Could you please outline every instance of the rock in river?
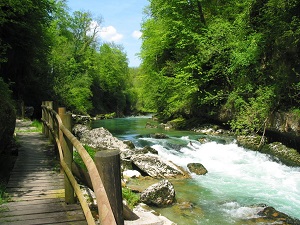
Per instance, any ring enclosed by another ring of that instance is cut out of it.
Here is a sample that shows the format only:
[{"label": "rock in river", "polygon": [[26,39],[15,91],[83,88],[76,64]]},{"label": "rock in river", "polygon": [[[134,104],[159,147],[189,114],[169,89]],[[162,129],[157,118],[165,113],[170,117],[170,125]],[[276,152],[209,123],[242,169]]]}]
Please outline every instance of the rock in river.
[{"label": "rock in river", "polygon": [[198,175],[204,175],[208,172],[206,168],[200,163],[189,163],[187,166],[190,171],[190,172],[194,173]]},{"label": "rock in river", "polygon": [[167,180],[163,180],[158,183],[152,185],[142,192],[140,198],[141,202],[142,202],[149,205],[154,205],[158,207],[163,207],[169,205],[171,205],[175,200],[175,190],[173,185]]},{"label": "rock in river", "polygon": [[159,156],[154,154],[148,154],[150,153],[146,154],[137,154],[132,156],[131,159],[134,165],[135,165],[141,170],[150,176],[155,178],[174,177],[181,176],[185,176],[186,172],[182,169],[171,162],[163,159]]}]

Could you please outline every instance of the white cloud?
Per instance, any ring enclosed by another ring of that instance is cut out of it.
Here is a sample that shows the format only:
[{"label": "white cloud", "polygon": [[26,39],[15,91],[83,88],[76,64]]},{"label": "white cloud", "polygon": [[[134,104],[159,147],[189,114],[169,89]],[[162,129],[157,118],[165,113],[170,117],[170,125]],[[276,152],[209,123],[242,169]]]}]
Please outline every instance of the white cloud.
[{"label": "white cloud", "polygon": [[102,27],[100,27],[99,23],[96,21],[92,21],[90,25],[90,29],[87,33],[87,35],[93,35],[94,31],[96,31],[97,35],[96,33],[97,38],[101,38],[104,41],[113,42],[117,42],[123,39],[123,35],[117,32],[116,28],[112,26]]},{"label": "white cloud", "polygon": [[101,38],[105,41],[113,42],[117,42],[123,39],[123,35],[117,32],[117,30],[112,26],[107,26],[109,27],[104,27],[100,29],[100,33],[99,34]]},{"label": "white cloud", "polygon": [[132,37],[136,38],[134,39],[138,39],[142,36],[142,32],[136,30],[132,33]]},{"label": "white cloud", "polygon": [[[89,30],[87,31],[87,35],[92,36],[94,33],[95,31],[96,33],[99,34],[100,30],[100,26],[97,21],[92,21],[90,24]],[[99,36],[97,34],[97,37]]]}]

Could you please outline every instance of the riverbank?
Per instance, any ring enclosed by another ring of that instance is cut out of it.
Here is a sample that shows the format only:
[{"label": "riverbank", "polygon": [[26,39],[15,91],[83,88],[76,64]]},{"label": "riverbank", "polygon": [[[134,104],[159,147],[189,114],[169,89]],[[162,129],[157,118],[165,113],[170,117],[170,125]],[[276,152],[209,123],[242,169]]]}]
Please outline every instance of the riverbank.
[{"label": "riverbank", "polygon": [[[144,128],[150,118],[139,118],[141,119],[129,118],[117,119],[105,121],[101,121],[91,124],[93,128],[103,126],[110,130],[112,134],[122,140],[130,140],[139,148],[146,145],[150,145],[157,150],[159,155],[179,165],[184,167],[191,162],[200,162],[208,169],[208,173],[204,176],[191,175],[193,179],[183,180],[174,185],[175,187],[177,202],[173,207],[161,208],[154,209],[173,220],[179,224],[214,224],[214,220],[220,222],[215,224],[237,224],[242,221],[246,224],[250,224],[253,219],[253,211],[260,209],[262,205],[274,206],[279,211],[287,212],[296,218],[300,216],[296,210],[299,205],[295,199],[299,199],[299,194],[297,192],[300,186],[297,180],[299,176],[299,168],[286,167],[274,161],[265,154],[248,150],[238,146],[232,138],[224,136],[207,135],[186,131],[165,130],[155,126]],[[163,131],[169,138],[165,139],[155,139],[149,134]],[[142,187],[145,180],[136,179],[129,182],[129,185],[136,185],[132,182],[137,182],[137,186]],[[264,217],[255,214],[257,218]],[[187,223],[181,223],[188,218]],[[178,209],[185,209],[179,213]],[[209,141],[200,142],[200,139]],[[185,203],[183,206],[177,203]],[[289,188],[293,186],[292,192]],[[275,217],[271,220],[276,221]],[[191,141],[193,146],[189,145]],[[291,212],[291,207],[294,208]]]}]

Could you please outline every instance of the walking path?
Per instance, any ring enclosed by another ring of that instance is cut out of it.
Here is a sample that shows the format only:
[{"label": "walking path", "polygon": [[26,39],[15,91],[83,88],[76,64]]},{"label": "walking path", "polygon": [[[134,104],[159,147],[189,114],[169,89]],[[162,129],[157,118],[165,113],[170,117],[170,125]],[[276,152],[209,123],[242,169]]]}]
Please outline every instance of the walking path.
[{"label": "walking path", "polygon": [[49,142],[42,134],[33,132],[29,133],[18,133],[18,141],[21,147],[19,148],[18,157],[8,183],[6,191],[9,197],[9,202],[4,204],[0,205],[0,224],[5,225],[29,225],[40,224],[72,224],[76,225],[87,224],[83,213],[79,204],[74,204],[68,205],[64,203],[64,184],[63,175],[59,173],[59,168],[53,148],[49,148]]}]

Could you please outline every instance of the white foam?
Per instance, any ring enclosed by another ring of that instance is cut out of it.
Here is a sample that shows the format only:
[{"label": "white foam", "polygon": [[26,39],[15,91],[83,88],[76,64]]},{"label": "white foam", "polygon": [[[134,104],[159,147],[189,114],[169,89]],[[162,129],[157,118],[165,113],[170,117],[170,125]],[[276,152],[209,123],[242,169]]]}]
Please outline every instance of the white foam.
[{"label": "white foam", "polygon": [[257,218],[259,217],[258,213],[263,210],[263,207],[257,206],[249,207],[245,206],[241,206],[239,203],[235,202],[230,202],[222,205],[223,207],[223,211],[231,215],[232,217],[242,219],[248,219]]},{"label": "white foam", "polygon": [[[248,204],[264,203],[274,207],[278,210],[300,219],[300,168],[291,168],[273,161],[266,155],[253,151],[244,149],[240,147],[235,143],[225,145],[214,142],[210,142],[203,144],[193,141],[193,146],[189,145],[189,138],[183,137],[187,142],[186,147],[182,147],[179,152],[165,147],[158,143],[153,146],[159,153],[162,156],[185,168],[188,163],[195,162],[202,163],[209,172],[204,176],[193,176],[200,186],[204,187],[218,194],[223,198],[234,196],[238,201],[245,201],[247,198]],[[253,208],[238,207],[231,212],[241,215],[247,213],[252,214]]]}]

